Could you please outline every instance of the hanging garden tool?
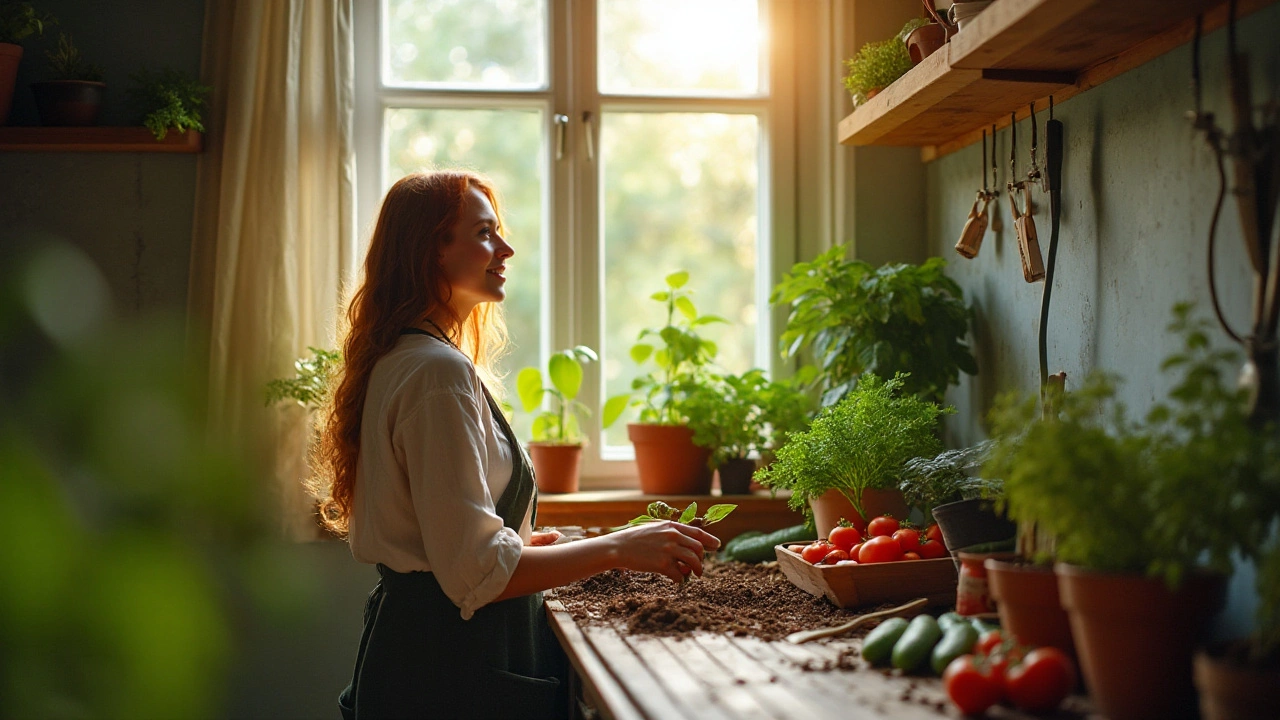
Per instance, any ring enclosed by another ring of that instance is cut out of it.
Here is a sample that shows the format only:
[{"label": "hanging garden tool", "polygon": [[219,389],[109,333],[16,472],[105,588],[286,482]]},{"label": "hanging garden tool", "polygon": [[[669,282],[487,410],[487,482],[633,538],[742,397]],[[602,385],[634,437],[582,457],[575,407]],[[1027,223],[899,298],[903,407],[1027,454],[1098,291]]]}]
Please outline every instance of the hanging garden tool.
[{"label": "hanging garden tool", "polygon": [[[1055,400],[1061,397],[1065,389],[1065,373],[1057,373],[1051,376],[1048,371],[1047,344],[1049,313],[1058,245],[1062,199],[1062,173],[1064,146],[1064,130],[1062,122],[1053,118],[1053,97],[1049,97],[1049,117],[1045,129],[1047,151],[1046,156],[1046,171],[1044,182],[1049,195],[1051,227],[1047,256],[1047,265],[1042,293],[1038,340],[1038,347],[1042,410],[1045,418],[1056,417]],[[1032,118],[1034,127],[1034,107]]]},{"label": "hanging garden tool", "polygon": [[[1028,284],[1044,279],[1045,273],[1032,212],[1031,187],[1041,179],[1036,159],[1036,142],[1034,108],[1033,103],[1031,118],[1033,135],[1031,147],[1031,165],[1026,179],[1015,182],[1012,179],[1017,177],[1016,153],[1017,149],[1016,132],[1016,116],[1011,119],[1011,151],[1010,155],[1011,177],[1007,187],[1018,245],[1024,279]],[[1020,190],[1022,194],[1024,203],[1023,208],[1019,210],[1017,194]]]},{"label": "hanging garden tool", "polygon": [[[990,203],[997,195],[994,189],[988,187],[986,179],[986,132],[984,128],[982,138],[983,147],[980,162],[980,169],[983,180],[983,188],[977,192],[977,196],[962,230],[961,236],[955,247],[956,251],[966,258],[971,259],[977,256],[988,226],[989,210]],[[994,155],[994,133],[993,131],[992,146]],[[994,182],[994,166],[992,178]]]},{"label": "hanging garden tool", "polygon": [[[1280,110],[1274,101],[1261,113],[1261,125],[1255,127],[1248,57],[1236,51],[1236,1],[1229,3],[1228,36],[1228,72],[1235,127],[1229,135],[1217,125],[1213,114],[1202,111],[1199,52],[1203,18],[1198,17],[1193,47],[1192,82],[1196,109],[1188,114],[1196,129],[1205,131],[1205,140],[1214,153],[1219,177],[1219,188],[1210,224],[1208,243],[1208,277],[1213,308],[1222,327],[1231,338],[1245,347],[1247,358],[1239,383],[1248,391],[1250,421],[1260,425],[1280,418],[1280,377],[1277,326],[1280,315],[1280,249],[1272,242],[1280,187]],[[1243,336],[1234,331],[1224,317],[1217,294],[1214,273],[1216,230],[1227,189],[1224,156],[1231,158],[1235,186],[1232,191],[1239,212],[1242,235],[1254,276],[1253,321],[1250,334]]]}]

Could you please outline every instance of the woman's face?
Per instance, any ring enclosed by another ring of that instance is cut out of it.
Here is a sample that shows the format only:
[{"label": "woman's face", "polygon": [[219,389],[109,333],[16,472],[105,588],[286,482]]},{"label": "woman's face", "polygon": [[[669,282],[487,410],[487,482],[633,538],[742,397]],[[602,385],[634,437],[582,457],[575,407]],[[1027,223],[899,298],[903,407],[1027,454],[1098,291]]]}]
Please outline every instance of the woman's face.
[{"label": "woman's face", "polygon": [[480,302],[499,302],[505,299],[505,260],[514,254],[514,250],[498,233],[496,213],[485,194],[473,187],[469,190],[451,240],[441,251],[441,264],[452,291],[451,304],[461,317],[465,317]]}]

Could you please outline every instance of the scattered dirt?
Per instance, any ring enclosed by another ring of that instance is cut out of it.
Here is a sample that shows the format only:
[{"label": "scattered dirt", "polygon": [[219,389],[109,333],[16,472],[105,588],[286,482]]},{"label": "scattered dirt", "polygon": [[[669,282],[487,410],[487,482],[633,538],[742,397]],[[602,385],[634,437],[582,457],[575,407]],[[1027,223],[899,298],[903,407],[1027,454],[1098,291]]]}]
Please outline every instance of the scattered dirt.
[{"label": "scattered dirt", "polygon": [[852,613],[836,607],[826,599],[813,596],[792,585],[774,563],[758,564],[708,562],[703,576],[679,586],[664,576],[623,570],[609,571],[557,589],[555,595],[577,621],[589,624],[620,626],[635,635],[682,636],[697,630],[756,637],[769,641],[778,640],[793,632],[837,624],[852,617]]}]

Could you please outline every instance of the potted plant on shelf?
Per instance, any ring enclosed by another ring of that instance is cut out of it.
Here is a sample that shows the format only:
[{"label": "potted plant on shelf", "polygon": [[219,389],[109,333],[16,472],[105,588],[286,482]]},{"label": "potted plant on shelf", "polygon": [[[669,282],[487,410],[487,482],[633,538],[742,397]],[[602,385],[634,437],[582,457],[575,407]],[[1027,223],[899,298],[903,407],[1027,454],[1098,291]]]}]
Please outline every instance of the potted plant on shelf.
[{"label": "potted plant on shelf", "polygon": [[845,248],[838,245],[810,262],[796,264],[771,293],[771,304],[787,303],[792,306],[779,344],[785,358],[811,347],[819,371],[815,380],[824,407],[835,403],[851,389],[864,371],[885,377],[906,373],[904,389],[933,403],[942,403],[947,387],[957,382],[960,372],[976,375],[977,365],[965,341],[972,312],[964,304],[962,289],[944,274],[945,260],[934,257],[921,264],[887,264],[877,269],[865,262],[844,260]]},{"label": "potted plant on shelf", "polygon": [[666,321],[662,327],[643,329],[629,352],[632,360],[643,367],[652,361],[655,368],[632,382],[632,393],[613,397],[606,402],[602,420],[603,427],[611,426],[628,406],[639,406],[639,422],[628,424],[628,435],[634,446],[641,490],[646,494],[687,495],[709,494],[713,475],[708,464],[712,449],[695,444],[684,403],[692,390],[708,382],[710,365],[717,352],[717,344],[700,336],[697,331],[706,324],[728,322],[716,315],[699,315],[686,287],[690,275],[683,270],[665,276],[666,289],[653,294],[650,298],[664,305]]},{"label": "potted plant on shelf", "polygon": [[1178,305],[1170,329],[1185,336],[1185,351],[1166,360],[1163,367],[1184,372],[1165,403],[1157,404],[1143,423],[1132,423],[1115,397],[1115,380],[1106,375],[1090,375],[1081,390],[1054,398],[1057,413],[1037,419],[1033,400],[1020,403],[1002,400],[992,418],[998,443],[985,470],[1003,478],[1008,514],[1021,523],[1035,523],[1052,535],[1061,602],[1067,612],[1084,674],[1100,709],[1111,718],[1171,718],[1193,714],[1192,653],[1208,623],[1222,605],[1232,551],[1254,552],[1269,536],[1277,512],[1274,479],[1267,491],[1258,490],[1258,481],[1277,464],[1275,429],[1260,434],[1248,425],[1239,391],[1229,389],[1220,372],[1233,353],[1212,350],[1203,322],[1191,320],[1189,305]]},{"label": "potted plant on shelf", "polygon": [[845,87],[851,94],[855,108],[869,99],[910,70],[913,64],[904,37],[925,21],[917,19],[909,22],[898,35],[883,41],[875,41],[864,44],[854,58],[845,61],[847,72],[844,79]]},{"label": "potted plant on shelf", "polygon": [[29,2],[21,2],[13,0],[0,0],[0,126],[6,124],[15,88],[17,71],[23,52],[21,42],[32,36],[41,37],[46,26],[56,22],[53,18],[39,14]]},{"label": "potted plant on shelf", "polygon": [[941,448],[936,432],[940,415],[951,412],[905,391],[906,378],[900,375],[884,381],[869,372],[843,400],[821,411],[807,430],[791,434],[772,465],[756,472],[755,479],[769,488],[791,490],[789,506],[805,512],[813,520],[819,537],[825,537],[842,517],[863,527],[870,518],[886,513],[905,518],[907,508],[897,487],[904,464],[913,457],[936,454]]},{"label": "potted plant on shelf", "polygon": [[47,53],[49,73],[49,80],[31,84],[42,126],[91,126],[96,124],[106,87],[101,67],[86,62],[70,36],[61,33],[56,48]]},{"label": "potted plant on shelf", "polygon": [[192,129],[203,132],[202,113],[212,88],[201,84],[179,71],[168,69],[153,72],[144,68],[130,76],[134,84],[128,93],[141,111],[143,125],[150,130],[158,141],[164,139],[170,129],[183,133]]},{"label": "potted plant on shelf", "polygon": [[532,441],[528,447],[539,491],[547,493],[569,493],[578,490],[580,460],[584,441],[577,413],[588,409],[576,399],[582,383],[584,363],[598,361],[598,356],[590,347],[580,345],[554,354],[548,360],[546,375],[551,385],[544,384],[543,374],[537,367],[525,367],[517,374],[517,391],[523,410],[528,413],[538,410],[547,396],[552,397],[552,408],[538,413],[532,422]]}]

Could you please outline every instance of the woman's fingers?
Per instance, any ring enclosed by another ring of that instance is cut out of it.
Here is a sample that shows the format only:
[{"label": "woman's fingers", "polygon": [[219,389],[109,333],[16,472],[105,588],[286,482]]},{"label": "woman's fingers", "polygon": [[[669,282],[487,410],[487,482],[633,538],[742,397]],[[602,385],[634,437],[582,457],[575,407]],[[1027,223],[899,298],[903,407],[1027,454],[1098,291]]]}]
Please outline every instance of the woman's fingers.
[{"label": "woman's fingers", "polygon": [[695,541],[707,550],[717,550],[720,546],[720,540],[713,535],[700,528],[697,528],[679,523],[671,523],[681,534]]}]

